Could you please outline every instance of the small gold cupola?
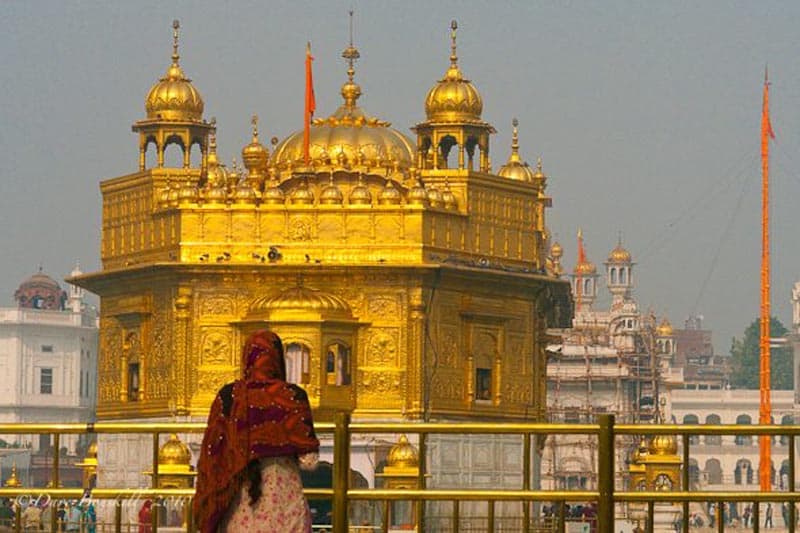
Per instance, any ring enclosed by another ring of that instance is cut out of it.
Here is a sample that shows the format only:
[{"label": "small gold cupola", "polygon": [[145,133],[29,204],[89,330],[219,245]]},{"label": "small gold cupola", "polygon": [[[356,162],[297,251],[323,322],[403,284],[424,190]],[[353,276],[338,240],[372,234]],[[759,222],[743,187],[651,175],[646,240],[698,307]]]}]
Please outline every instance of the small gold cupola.
[{"label": "small gold cupola", "polygon": [[252,186],[260,190],[263,186],[263,183],[266,176],[269,157],[268,151],[264,145],[260,143],[258,135],[258,116],[254,114],[251,120],[252,128],[252,141],[242,149],[242,160],[248,173],[248,180]]},{"label": "small gold cupola", "polygon": [[526,162],[521,159],[519,152],[518,125],[518,121],[515,117],[512,122],[512,136],[511,153],[508,162],[500,168],[497,174],[500,176],[515,180],[533,183],[535,179],[535,173]]},{"label": "small gold cupola", "polygon": [[185,75],[179,63],[180,56],[178,52],[180,23],[176,19],[173,23],[173,45],[172,62],[165,75],[151,87],[145,99],[146,118],[135,123],[132,127],[133,131],[139,133],[139,171],[146,169],[146,153],[150,143],[156,146],[157,168],[164,168],[164,155],[167,145],[178,144],[183,152],[183,168],[190,168],[190,152],[195,145],[199,146],[201,153],[201,170],[206,167],[208,136],[215,126],[203,120],[204,102],[199,92]]},{"label": "small gold cupola", "polygon": [[[489,136],[496,131],[490,124],[482,120],[483,101],[479,93],[470,80],[465,79],[458,64],[456,38],[457,22],[452,20],[450,33],[451,43],[450,65],[443,78],[436,83],[428,93],[425,102],[426,121],[418,124],[412,129],[417,135],[417,167],[422,170],[432,170],[453,168],[474,170],[474,158],[479,151],[479,161],[477,170],[488,173],[490,169],[489,150]],[[457,148],[457,160],[454,164],[448,161],[452,148]]]}]

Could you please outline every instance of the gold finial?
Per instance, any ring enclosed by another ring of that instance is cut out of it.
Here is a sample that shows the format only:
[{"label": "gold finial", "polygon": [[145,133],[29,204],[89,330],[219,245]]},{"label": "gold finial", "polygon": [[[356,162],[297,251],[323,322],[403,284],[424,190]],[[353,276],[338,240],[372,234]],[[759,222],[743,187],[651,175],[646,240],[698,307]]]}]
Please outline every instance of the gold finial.
[{"label": "gold finial", "polygon": [[518,128],[519,123],[517,118],[512,119],[512,135],[511,154],[510,161],[520,161],[519,154]]},{"label": "gold finial", "polygon": [[537,159],[537,169],[541,174],[542,170],[542,158],[540,155]]},{"label": "gold finial", "polygon": [[355,61],[360,58],[360,54],[353,44],[353,10],[349,10],[350,35],[349,46],[342,52],[342,57],[346,59],[348,64],[348,71],[347,71],[349,83],[353,84],[354,74],[355,72],[354,67]]},{"label": "gold finial", "polygon": [[177,66],[179,59],[178,49],[179,39],[179,32],[180,24],[178,19],[174,19],[172,24],[173,30],[173,49],[172,60],[174,65]]},{"label": "gold finial", "polygon": [[451,54],[450,58],[451,62],[451,67],[457,68],[457,59],[458,61],[457,53],[457,49],[456,36],[458,25],[456,20],[452,20],[450,25],[451,31]]},{"label": "gold finial", "polygon": [[259,119],[257,114],[253,114],[251,119],[253,138],[253,143],[258,142],[258,121]]}]

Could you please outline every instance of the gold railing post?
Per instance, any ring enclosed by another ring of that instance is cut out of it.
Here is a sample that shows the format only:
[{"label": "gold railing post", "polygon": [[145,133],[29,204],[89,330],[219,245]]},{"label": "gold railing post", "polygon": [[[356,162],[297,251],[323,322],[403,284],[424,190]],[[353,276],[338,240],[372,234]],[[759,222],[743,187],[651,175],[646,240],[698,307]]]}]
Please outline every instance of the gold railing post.
[{"label": "gold railing post", "polygon": [[614,484],[615,480],[614,461],[614,414],[602,414],[597,416],[599,423],[598,446],[598,482],[599,494],[597,518],[598,522],[598,529],[600,533],[614,532]]},{"label": "gold railing post", "polygon": [[459,530],[460,524],[460,504],[459,500],[453,500],[453,518],[452,533],[459,533],[460,529]]},{"label": "gold railing post", "polygon": [[[683,467],[681,475],[682,481],[682,491],[691,491],[690,482],[689,462],[690,456],[690,434],[682,434],[683,452],[682,454],[683,458]],[[682,502],[682,529],[683,533],[689,533],[689,501]]]},{"label": "gold railing post", "polygon": [[20,533],[22,524],[22,508],[21,504],[17,503],[15,505],[15,512],[14,529],[16,533]]},{"label": "gold railing post", "polygon": [[114,528],[115,533],[121,533],[122,529],[122,503],[120,499],[116,499],[115,502]]},{"label": "gold railing post", "polygon": [[345,412],[335,412],[333,479],[333,518],[332,523],[333,533],[348,533],[348,500],[349,480],[350,438],[349,431],[350,415]]},{"label": "gold railing post", "polygon": [[754,533],[758,533],[760,528],[759,524],[760,518],[760,502],[757,501],[752,503],[752,519],[753,529]]},{"label": "gold railing post", "polygon": [[[152,488],[156,489],[159,488],[159,475],[158,471],[159,463],[159,432],[154,432],[152,436],[153,445],[152,452],[152,459],[153,463],[152,468]],[[159,498],[153,498],[151,501],[151,523],[152,533],[157,533],[158,529],[159,508]]]},{"label": "gold railing post", "polygon": [[647,510],[646,529],[647,533],[654,533],[654,503],[652,500],[647,502]]},{"label": "gold railing post", "polygon": [[54,449],[53,472],[53,478],[52,476],[53,483],[52,487],[58,489],[59,485],[60,455],[60,433],[54,433]]},{"label": "gold railing post", "polygon": [[495,529],[494,525],[495,517],[495,501],[491,500],[487,502],[488,506],[488,518],[487,516],[488,523],[488,527],[487,529],[488,533],[494,533]]},{"label": "gold railing post", "polygon": [[[795,435],[791,433],[788,437],[788,465],[789,469],[788,474],[788,485],[787,489],[791,493],[795,492]],[[792,501],[787,503],[790,505],[789,512],[789,531],[792,533],[796,530],[797,520],[797,515],[796,502]]]},{"label": "gold railing post", "polygon": [[[531,436],[529,433],[525,433],[523,437],[523,491],[530,491],[531,479]],[[529,533],[530,529],[530,508],[531,506],[529,501],[523,501],[523,533]]]},{"label": "gold railing post", "polygon": [[[418,457],[418,486],[422,491],[426,488],[427,454],[427,434],[422,432],[419,436]],[[417,502],[417,529],[418,533],[425,533],[425,520],[426,500],[423,499]]]}]

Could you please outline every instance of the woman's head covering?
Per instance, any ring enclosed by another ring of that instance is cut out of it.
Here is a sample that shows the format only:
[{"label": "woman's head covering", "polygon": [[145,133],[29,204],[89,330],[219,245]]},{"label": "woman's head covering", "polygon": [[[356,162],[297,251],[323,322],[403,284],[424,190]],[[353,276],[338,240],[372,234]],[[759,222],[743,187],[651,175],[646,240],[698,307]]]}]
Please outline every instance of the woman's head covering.
[{"label": "woman's head covering", "polygon": [[244,344],[242,355],[243,378],[224,386],[219,392],[212,405],[198,461],[197,489],[194,504],[196,523],[202,532],[215,532],[228,507],[244,481],[248,463],[266,457],[295,456],[318,451],[319,443],[314,432],[311,411],[306,393],[299,387],[285,381],[285,365],[281,340],[275,333],[262,329],[250,335]]},{"label": "woman's head covering", "polygon": [[243,347],[242,367],[244,380],[262,382],[273,379],[285,381],[286,377],[284,354],[281,339],[274,333],[267,330],[260,330],[250,335]]}]

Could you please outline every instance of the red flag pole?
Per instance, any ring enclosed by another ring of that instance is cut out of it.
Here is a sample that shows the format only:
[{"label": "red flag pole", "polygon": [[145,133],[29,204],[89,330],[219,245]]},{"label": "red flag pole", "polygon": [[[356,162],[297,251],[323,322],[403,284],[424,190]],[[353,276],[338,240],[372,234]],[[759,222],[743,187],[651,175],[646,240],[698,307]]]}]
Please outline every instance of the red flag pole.
[{"label": "red flag pole", "polygon": [[[762,243],[760,291],[761,295],[760,316],[760,336],[759,340],[760,358],[760,397],[759,424],[765,425],[771,423],[771,386],[770,363],[770,264],[769,229],[769,140],[774,137],[769,116],[769,84],[766,68],[763,92],[761,127],[762,192]],[[760,449],[759,478],[761,492],[771,490],[772,467],[771,462],[771,436],[762,434],[759,438]]]},{"label": "red flag pole", "polygon": [[303,139],[304,161],[307,166],[310,162],[310,127],[311,119],[315,111],[315,98],[313,86],[312,63],[314,58],[311,54],[311,46],[309,41],[307,45],[305,64],[306,83],[305,90],[304,136]]}]

